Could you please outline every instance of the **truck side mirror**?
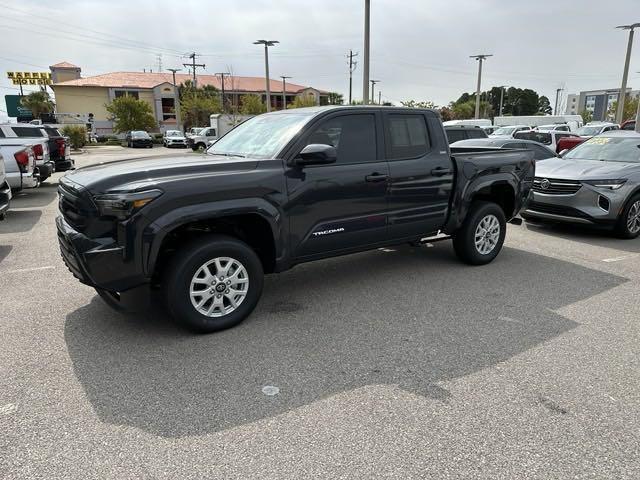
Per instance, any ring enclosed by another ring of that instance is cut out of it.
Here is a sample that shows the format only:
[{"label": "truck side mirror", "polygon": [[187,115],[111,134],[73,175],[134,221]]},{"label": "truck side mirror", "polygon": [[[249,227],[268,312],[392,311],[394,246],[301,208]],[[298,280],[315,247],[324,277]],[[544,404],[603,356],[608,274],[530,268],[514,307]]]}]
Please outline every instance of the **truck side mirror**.
[{"label": "truck side mirror", "polygon": [[337,152],[334,146],[324,144],[310,144],[305,146],[299,154],[294,160],[294,164],[301,166],[331,164],[337,162]]},{"label": "truck side mirror", "polygon": [[563,158],[565,154],[570,150],[568,149],[564,149],[557,155],[561,158]]}]

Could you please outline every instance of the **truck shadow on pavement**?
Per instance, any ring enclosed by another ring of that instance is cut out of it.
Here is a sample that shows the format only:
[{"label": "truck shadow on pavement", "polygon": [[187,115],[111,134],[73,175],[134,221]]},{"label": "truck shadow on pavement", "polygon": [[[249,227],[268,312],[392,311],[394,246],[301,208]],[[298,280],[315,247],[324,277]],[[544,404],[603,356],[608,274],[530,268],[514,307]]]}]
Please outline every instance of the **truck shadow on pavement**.
[{"label": "truck shadow on pavement", "polygon": [[[501,363],[578,325],[553,311],[624,284],[627,279],[555,259],[507,248],[494,263],[480,268],[458,264],[449,245],[439,244],[432,248],[401,247],[312,263],[267,278],[263,297],[256,311],[239,327],[212,335],[195,336],[156,316],[123,316],[109,310],[98,298],[66,316],[65,337],[74,370],[97,416],[105,423],[130,426],[164,437],[181,437],[215,432],[282,414],[336,394],[369,385],[397,385],[404,390],[446,402],[450,394],[437,384]],[[268,384],[281,389],[277,396],[266,396],[261,389]]]},{"label": "truck shadow on pavement", "polygon": [[12,200],[12,208],[35,208],[47,206],[57,199],[57,191],[58,183],[48,179],[47,182],[43,183],[40,187],[33,189],[25,189],[18,193]]}]

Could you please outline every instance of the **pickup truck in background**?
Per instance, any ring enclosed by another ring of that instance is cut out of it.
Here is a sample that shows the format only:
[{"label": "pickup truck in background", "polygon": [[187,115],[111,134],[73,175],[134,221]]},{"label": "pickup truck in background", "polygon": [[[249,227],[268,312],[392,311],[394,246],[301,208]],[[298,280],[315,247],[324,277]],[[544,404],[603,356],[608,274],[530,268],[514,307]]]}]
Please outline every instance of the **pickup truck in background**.
[{"label": "pickup truck in background", "polygon": [[55,165],[55,171],[66,171],[74,168],[75,166],[74,160],[70,156],[70,142],[69,138],[61,134],[57,127],[48,125],[44,125],[39,128],[48,139],[50,159]]},{"label": "pickup truck in background", "polygon": [[24,124],[18,123],[16,124],[4,124],[0,125],[0,145],[7,143],[15,144],[18,140],[21,144],[31,146],[36,159],[36,167],[35,174],[41,183],[49,178],[55,170],[55,163],[50,159],[49,139],[39,125]]},{"label": "pickup truck in background", "polygon": [[471,266],[490,263],[501,251],[508,221],[519,222],[518,214],[528,200],[534,177],[535,165],[532,152],[521,150],[450,148],[440,117],[435,111],[405,108],[338,106],[285,110],[257,116],[239,125],[216,142],[201,158],[185,153],[168,159],[149,157],[90,166],[70,172],[60,180],[57,228],[62,257],[70,270],[82,283],[92,286],[107,303],[120,310],[151,289],[160,291],[170,313],[187,327],[200,332],[211,332],[237,325],[253,311],[262,293],[264,274],[284,271],[300,263],[403,243],[417,244],[428,238],[451,239],[456,255]]},{"label": "pickup truck in background", "polygon": [[40,180],[37,172],[36,159],[32,146],[26,145],[18,139],[0,139],[0,155],[2,155],[4,162],[6,181],[14,192],[18,192],[24,188],[34,188],[39,186]]},{"label": "pickup truck in background", "polygon": [[253,117],[253,115],[212,114],[210,117],[210,127],[203,128],[199,133],[187,137],[188,146],[194,151],[207,149],[213,143],[223,136],[232,129],[248,119]]}]

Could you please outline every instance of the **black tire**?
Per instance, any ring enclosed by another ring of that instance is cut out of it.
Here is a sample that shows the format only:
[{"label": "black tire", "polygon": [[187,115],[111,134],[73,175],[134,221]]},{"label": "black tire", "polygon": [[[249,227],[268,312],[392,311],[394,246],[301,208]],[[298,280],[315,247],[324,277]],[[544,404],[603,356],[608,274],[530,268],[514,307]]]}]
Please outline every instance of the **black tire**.
[{"label": "black tire", "polygon": [[[466,263],[473,265],[483,265],[491,262],[499,253],[503,245],[506,232],[506,219],[503,211],[497,204],[490,202],[480,201],[473,203],[461,227],[453,236],[453,244],[455,252],[459,259]],[[487,253],[482,253],[476,245],[475,234],[479,224],[492,215],[498,222],[500,230],[498,233],[498,238],[492,249]]]},{"label": "black tire", "polygon": [[640,202],[640,194],[637,194],[630,199],[625,206],[619,218],[615,227],[614,232],[619,238],[626,239],[630,239],[637,238],[640,234],[640,230],[633,232],[629,230],[628,225],[629,216],[632,208],[637,202]]},{"label": "black tire", "polygon": [[206,145],[203,143],[199,143],[195,146],[196,148],[196,150],[204,150],[206,149]]},{"label": "black tire", "polygon": [[[193,241],[181,247],[169,263],[163,275],[163,285],[168,309],[174,319],[189,329],[201,333],[211,333],[235,326],[247,318],[254,309],[258,302],[262,292],[264,275],[261,261],[253,250],[245,243],[235,238],[223,235],[210,235]],[[241,263],[247,271],[249,282],[246,296],[236,309],[220,317],[211,317],[199,312],[192,303],[189,292],[192,279],[200,267],[218,257],[230,257]]]}]

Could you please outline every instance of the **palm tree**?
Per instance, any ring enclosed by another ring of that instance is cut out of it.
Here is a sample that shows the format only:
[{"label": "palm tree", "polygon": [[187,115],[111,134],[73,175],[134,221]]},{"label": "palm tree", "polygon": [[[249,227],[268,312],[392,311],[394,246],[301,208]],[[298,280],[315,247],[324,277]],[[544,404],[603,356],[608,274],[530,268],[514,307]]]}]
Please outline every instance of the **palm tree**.
[{"label": "palm tree", "polygon": [[28,94],[28,95],[21,98],[21,104],[25,107],[30,109],[33,115],[34,119],[39,119],[42,113],[49,113],[53,111],[55,105],[46,91],[36,91]]}]

